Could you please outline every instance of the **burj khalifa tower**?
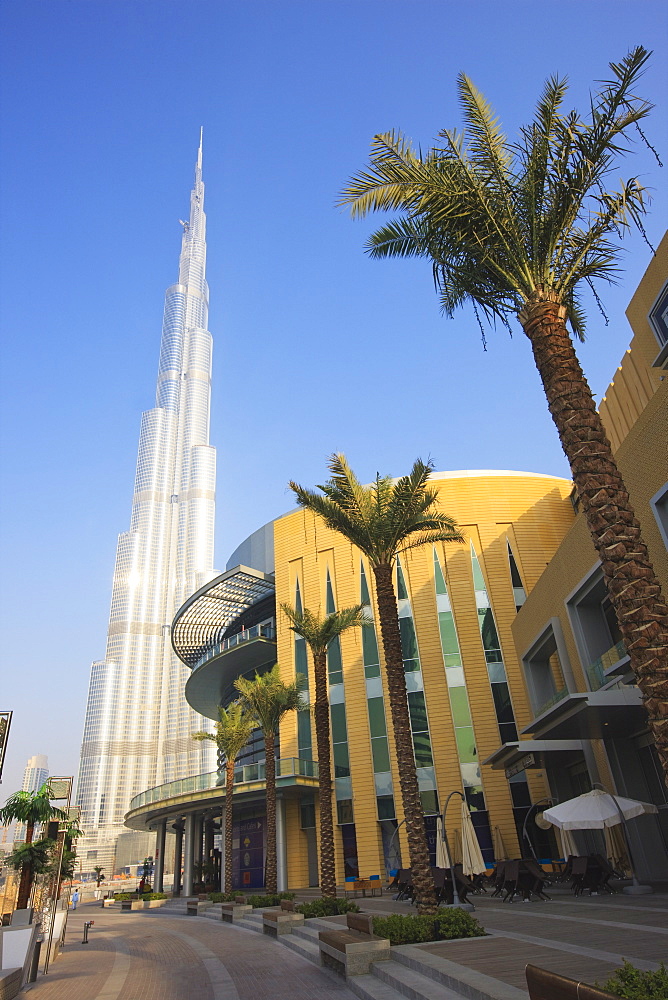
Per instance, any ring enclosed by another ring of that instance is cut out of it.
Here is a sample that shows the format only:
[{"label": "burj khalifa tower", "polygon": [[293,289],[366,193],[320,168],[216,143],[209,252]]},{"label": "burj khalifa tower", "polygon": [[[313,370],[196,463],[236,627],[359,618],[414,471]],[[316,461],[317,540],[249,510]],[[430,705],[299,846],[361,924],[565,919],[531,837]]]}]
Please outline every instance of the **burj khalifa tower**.
[{"label": "burj khalifa tower", "polygon": [[210,741],[194,742],[189,734],[212,726],[188,706],[183,693],[188,670],[172,652],[169,623],[184,600],[213,576],[216,452],[209,444],[212,338],[208,330],[208,286],[206,280],[206,224],[202,175],[202,142],[201,133],[188,221],[180,221],[183,228],[178,281],[166,291],[155,406],[142,415],[130,526],[118,539],[105,658],[92,664],[77,791],[81,827],[86,835],[78,850],[85,871],[100,863],[110,875],[114,849],[131,797],[149,787],[190,775],[215,770],[215,746]]}]

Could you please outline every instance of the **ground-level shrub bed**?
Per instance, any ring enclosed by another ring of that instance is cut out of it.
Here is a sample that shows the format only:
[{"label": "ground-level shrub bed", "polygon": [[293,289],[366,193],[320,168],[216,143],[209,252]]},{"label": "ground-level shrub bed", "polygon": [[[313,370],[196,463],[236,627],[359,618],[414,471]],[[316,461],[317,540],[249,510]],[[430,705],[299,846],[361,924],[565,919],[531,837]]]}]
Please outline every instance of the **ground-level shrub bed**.
[{"label": "ground-level shrub bed", "polygon": [[433,915],[406,915],[396,914],[386,917],[373,917],[373,931],[376,936],[390,940],[391,945],[399,945],[433,941],[485,936],[485,930],[469,912],[457,908],[453,909]]},{"label": "ground-level shrub bed", "polygon": [[146,893],[141,896],[142,901],[147,901],[167,899],[168,895],[164,893],[158,892],[153,892],[149,893]]},{"label": "ground-level shrub bed", "polygon": [[296,907],[296,912],[303,914],[307,919],[317,917],[324,917],[344,914],[348,912],[359,912],[359,906],[345,899],[330,897],[326,897],[313,900],[313,901],[301,904]]},{"label": "ground-level shrub bed", "polygon": [[[244,896],[244,902],[254,907],[269,907],[279,905],[282,899],[292,900],[295,896],[295,892],[281,892],[277,894],[254,895]],[[244,894],[238,891],[230,893],[214,892],[208,893],[208,899],[214,903],[233,903]]]},{"label": "ground-level shrub bed", "polygon": [[623,966],[615,972],[611,978],[604,984],[600,988],[625,1000],[668,1000],[668,970],[663,962],[657,971],[641,971],[625,960]]},{"label": "ground-level shrub bed", "polygon": [[124,892],[114,893],[114,899],[117,901],[138,900],[138,897],[136,893]]}]

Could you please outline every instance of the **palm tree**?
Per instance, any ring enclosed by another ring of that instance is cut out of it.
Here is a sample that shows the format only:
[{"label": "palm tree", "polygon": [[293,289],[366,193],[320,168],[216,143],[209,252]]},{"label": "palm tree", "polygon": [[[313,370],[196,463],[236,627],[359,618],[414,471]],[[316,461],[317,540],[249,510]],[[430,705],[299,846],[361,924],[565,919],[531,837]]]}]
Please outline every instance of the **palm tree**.
[{"label": "palm tree", "polygon": [[[4,806],[0,808],[0,823],[7,824],[15,821],[26,825],[25,846],[30,845],[33,841],[34,829],[37,824],[47,824],[51,819],[68,820],[67,812],[53,806],[50,800],[51,790],[50,784],[47,782],[36,792],[19,791],[10,795]],[[20,866],[21,876],[17,901],[17,909],[27,908],[34,875],[38,871],[29,862],[29,852],[26,856],[26,863]]]},{"label": "palm tree", "polygon": [[336,885],[334,839],[332,809],[330,727],[327,675],[327,649],[333,640],[349,629],[365,625],[369,620],[365,617],[363,604],[330,613],[323,620],[318,613],[305,609],[301,612],[283,603],[281,607],[291,623],[290,629],[304,639],[312,652],[315,678],[315,702],[314,709],[319,777],[320,879],[322,897],[336,897]]},{"label": "palm tree", "polygon": [[275,741],[282,718],[290,711],[301,711],[307,708],[300,694],[298,683],[287,684],[281,679],[279,667],[277,663],[271,670],[260,675],[256,672],[254,679],[237,678],[234,683],[245,709],[262,729],[264,734],[266,763],[265,768],[267,825],[265,886],[268,893],[273,894],[277,893],[276,814],[276,796]]},{"label": "palm tree", "polygon": [[374,211],[399,210],[402,214],[372,235],[367,248],[373,257],[414,256],[430,259],[444,312],[450,317],[462,303],[472,302],[475,312],[508,325],[510,316],[517,316],[528,339],[602,568],[603,575],[644,700],[659,755],[668,776],[668,728],[664,711],[668,695],[668,609],[588,385],[579,364],[566,323],[577,338],[584,339],[585,319],[578,294],[587,285],[597,299],[596,280],[615,281],[623,236],[635,224],[643,234],[642,217],[647,209],[646,193],[634,176],[615,189],[605,186],[635,128],[644,139],[639,123],[652,107],[633,93],[650,53],[638,46],[619,63],[611,63],[612,79],[602,82],[585,115],[563,109],[567,86],[564,79],[549,78],[539,100],[534,118],[512,145],[499,128],[491,107],[466,76],[460,75],[458,85],[466,132],[441,131],[442,145],[421,155],[396,132],[374,137],[370,168],[354,176],[342,193],[342,203],[351,205],[353,217]]},{"label": "palm tree", "polygon": [[96,884],[99,889],[100,884],[103,879],[104,875],[104,869],[98,865],[93,868],[96,878]]},{"label": "palm tree", "polygon": [[202,731],[192,734],[192,738],[199,741],[212,739],[217,745],[219,758],[224,758],[226,777],[225,810],[225,855],[224,892],[231,892],[233,875],[232,867],[233,821],[233,794],[235,761],[239,753],[247,743],[257,725],[255,721],[238,702],[234,702],[227,709],[218,707],[219,718],[216,724],[215,734]]},{"label": "palm tree", "polygon": [[438,494],[427,485],[433,465],[417,459],[409,475],[396,481],[379,475],[368,488],[359,482],[342,454],[334,454],[328,464],[332,478],[319,488],[322,496],[291,482],[298,504],[322,517],[327,525],[344,536],[368,557],[374,576],[399,776],[413,879],[416,888],[420,912],[435,912],[436,907],[422,807],[416,773],[393,572],[397,552],[438,541],[461,541],[462,537],[454,521],[436,509]]}]

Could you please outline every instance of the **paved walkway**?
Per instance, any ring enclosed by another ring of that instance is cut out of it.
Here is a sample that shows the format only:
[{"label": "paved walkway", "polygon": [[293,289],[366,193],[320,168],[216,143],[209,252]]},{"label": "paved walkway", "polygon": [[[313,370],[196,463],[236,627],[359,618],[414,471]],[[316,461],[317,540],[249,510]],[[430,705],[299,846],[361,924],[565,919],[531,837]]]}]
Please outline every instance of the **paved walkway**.
[{"label": "paved walkway", "polygon": [[[21,994],[40,1000],[227,1000],[353,1000],[353,995],[339,979],[297,955],[276,941],[257,933],[204,919],[173,916],[160,910],[123,913],[106,910],[92,904],[82,906],[69,915],[65,948],[46,976],[42,976]],[[83,921],[91,919],[96,921],[90,932],[88,945],[82,945]]]}]

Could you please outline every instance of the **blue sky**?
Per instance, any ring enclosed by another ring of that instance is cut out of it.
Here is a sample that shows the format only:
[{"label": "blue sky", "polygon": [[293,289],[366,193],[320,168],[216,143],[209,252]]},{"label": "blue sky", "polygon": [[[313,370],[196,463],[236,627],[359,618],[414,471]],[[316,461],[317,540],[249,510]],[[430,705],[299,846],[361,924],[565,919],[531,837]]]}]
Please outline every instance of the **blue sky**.
[{"label": "blue sky", "polygon": [[[3,352],[1,517],[3,550],[1,707],[16,711],[1,798],[18,786],[27,756],[47,752],[54,774],[76,771],[91,659],[103,657],[116,535],[128,527],[140,413],[153,405],[164,289],[174,281],[200,125],[204,126],[204,166],[215,359],[211,440],[218,449],[217,568],[247,533],[292,506],[286,481],[321,482],[328,453],[343,449],[363,480],[380,471],[401,475],[417,455],[433,457],[438,469],[505,468],[568,475],[522,331],[490,333],[485,354],[472,314],[443,319],[425,262],[371,262],[363,253],[364,240],[379,218],[355,223],[334,205],[338,190],[365,163],[372,134],[395,128],[427,147],[441,128],[459,126],[455,75],[464,70],[493,102],[510,134],[529,117],[545,77],[554,72],[570,76],[572,103],[582,106],[591,84],[638,42],[656,50],[640,90],[658,106],[646,130],[666,160],[666,20],[663,3],[646,0],[585,0],[535,3],[474,0],[466,5],[434,0],[287,0],[276,2],[77,0],[6,0],[3,6],[2,295]],[[630,339],[624,309],[649,260],[650,250],[635,236],[628,240],[623,282],[603,295],[611,325],[590,310],[590,339],[578,352],[595,394],[602,396]],[[666,215],[665,180],[649,153],[639,146],[623,173],[638,173],[656,197],[646,230],[655,245],[662,234]]]}]

